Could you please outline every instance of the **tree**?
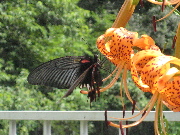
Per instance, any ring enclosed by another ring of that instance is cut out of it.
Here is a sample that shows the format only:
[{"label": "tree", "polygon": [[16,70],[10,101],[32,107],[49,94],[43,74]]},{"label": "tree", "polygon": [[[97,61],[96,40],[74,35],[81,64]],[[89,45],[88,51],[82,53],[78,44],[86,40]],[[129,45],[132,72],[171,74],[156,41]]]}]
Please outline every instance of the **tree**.
[{"label": "tree", "polygon": [[[0,102],[1,110],[83,110],[103,110],[106,108],[109,110],[119,110],[121,105],[119,101],[119,83],[118,83],[105,93],[102,93],[100,97],[93,103],[91,108],[86,96],[79,93],[79,89],[75,90],[72,95],[60,103],[58,102],[64,94],[66,90],[61,90],[43,86],[33,86],[27,83],[27,76],[31,70],[41,63],[58,57],[74,55],[78,56],[86,54],[91,55],[98,53],[95,43],[98,36],[100,36],[105,30],[111,26],[120,7],[123,1],[109,0],[102,1],[100,0],[83,1],[75,0],[43,0],[39,1],[33,0],[13,0],[9,1],[3,0],[0,3],[0,70]],[[143,29],[148,23],[150,28],[149,18],[144,16],[144,11],[148,10],[154,13],[155,8],[151,10],[151,5],[149,8],[141,9],[139,13],[137,11],[129,24],[128,28],[133,31],[137,31],[140,33],[145,33],[155,34],[151,31],[146,31]],[[42,124],[31,121],[22,121],[18,123],[18,134],[22,135],[29,134],[42,134]],[[74,122],[55,122],[53,125],[53,134],[56,134],[68,132],[70,135],[74,130],[78,135],[78,123]],[[131,80],[128,79],[129,87],[133,92],[133,98],[142,101],[138,103],[142,107],[147,100],[146,99],[149,95],[136,96],[142,92],[137,90]],[[100,122],[90,124],[91,134],[95,134],[98,130],[104,130],[103,124]],[[0,121],[1,127],[0,134],[8,134],[7,121]],[[106,66],[111,71],[106,70],[102,73],[105,77],[107,72],[111,72],[114,67],[107,63]],[[169,41],[173,34],[168,32],[166,41],[167,41],[169,45]],[[132,109],[130,102],[125,100],[128,109]],[[138,26],[140,17],[142,23],[141,27]],[[116,133],[117,131],[111,128],[110,131]],[[157,44],[162,44],[165,42],[162,41]],[[102,134],[107,133],[102,131]],[[26,127],[32,127],[27,129]],[[165,28],[166,24],[163,25]]]}]

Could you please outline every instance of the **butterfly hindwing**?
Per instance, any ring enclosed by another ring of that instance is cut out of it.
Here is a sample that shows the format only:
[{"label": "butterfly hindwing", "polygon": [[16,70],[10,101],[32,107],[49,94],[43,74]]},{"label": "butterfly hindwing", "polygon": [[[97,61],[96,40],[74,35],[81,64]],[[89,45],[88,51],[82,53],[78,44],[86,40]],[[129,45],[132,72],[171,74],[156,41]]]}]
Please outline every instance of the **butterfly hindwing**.
[{"label": "butterfly hindwing", "polygon": [[78,77],[72,86],[71,86],[67,92],[67,93],[61,98],[68,97],[79,84],[82,85],[82,83],[85,78],[91,67],[90,67],[84,71],[79,77],[79,79]]}]

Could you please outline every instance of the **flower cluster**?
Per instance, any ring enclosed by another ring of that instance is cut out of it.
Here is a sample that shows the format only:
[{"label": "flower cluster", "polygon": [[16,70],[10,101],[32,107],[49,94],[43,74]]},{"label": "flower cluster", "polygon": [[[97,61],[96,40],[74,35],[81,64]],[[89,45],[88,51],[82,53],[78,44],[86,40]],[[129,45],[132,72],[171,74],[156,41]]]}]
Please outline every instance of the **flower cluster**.
[{"label": "flower cluster", "polygon": [[[107,57],[108,60],[113,63],[116,67],[112,74],[116,74],[114,78],[110,83],[110,84],[100,90],[101,93],[106,90],[112,86],[120,75],[123,69],[122,82],[123,82],[126,95],[132,103],[134,107],[138,108],[135,104],[134,100],[132,99],[128,90],[126,79],[127,79],[127,71],[131,72],[132,79],[138,88],[144,92],[149,92],[153,94],[152,98],[146,106],[137,114],[129,118],[115,118],[113,119],[126,120],[131,119],[140,115],[143,115],[139,120],[131,124],[126,125],[118,124],[108,121],[107,120],[107,124],[118,128],[126,128],[138,125],[139,123],[143,121],[156,104],[155,120],[154,122],[155,134],[160,134],[158,127],[158,125],[160,122],[163,134],[166,134],[165,127],[163,119],[162,106],[163,104],[171,110],[175,112],[179,112],[180,110],[180,59],[176,58],[176,57],[164,55],[160,50],[158,46],[156,46],[154,40],[150,36],[146,35],[142,35],[141,38],[138,38],[138,33],[129,31],[125,29],[125,24],[129,21],[117,23],[121,18],[122,14],[126,14],[128,16],[127,21],[132,14],[135,6],[131,0],[126,0],[119,13],[115,22],[111,28],[110,28],[102,35],[97,39],[97,47],[100,52]],[[161,5],[164,9],[164,5],[177,4],[171,12],[166,16],[158,20],[153,20],[156,22],[161,20],[165,18],[171,14],[180,4],[180,0],[172,0],[168,1],[158,2],[154,0],[147,0],[150,2]],[[179,34],[180,28],[179,26],[176,37],[179,41]],[[139,51],[135,53],[134,48],[139,48]],[[124,9],[128,10],[126,9],[129,8],[129,13]],[[129,7],[128,3],[133,4]],[[109,78],[108,76],[105,80]]]},{"label": "flower cluster", "polygon": [[[143,115],[139,120],[131,124],[126,125],[122,125],[121,121],[119,125],[109,121],[105,121],[108,123],[107,124],[121,129],[130,127],[135,126],[142,122],[156,104],[155,120],[154,122],[155,134],[161,135],[160,134],[158,126],[160,122],[163,134],[166,134],[165,127],[163,119],[163,113],[162,105],[166,106],[171,110],[175,112],[180,112],[180,59],[176,57],[164,55],[160,50],[158,46],[156,46],[155,42],[151,37],[147,35],[143,35],[138,39],[138,32],[131,32],[124,28],[133,13],[136,6],[139,0],[125,0],[125,1],[120,10],[115,21],[112,26],[112,28],[107,29],[106,32],[97,39],[97,47],[100,52],[112,63],[116,66],[115,70],[108,77],[103,80],[104,81],[111,77],[111,76],[115,74],[115,76],[109,84],[103,88],[100,89],[99,92],[103,92],[113,86],[119,77],[122,72],[122,80],[124,88],[126,95],[133,105],[133,108],[140,110],[135,104],[135,101],[131,98],[130,93],[127,86],[127,72],[130,71],[132,79],[138,88],[144,92],[148,92],[153,95],[148,104],[136,115],[129,118],[121,118],[115,118],[113,119],[126,120],[131,119],[140,115]],[[177,4],[172,11],[164,17],[156,21],[153,17],[154,22],[153,24],[155,30],[156,25],[155,23],[165,18],[171,14],[180,4],[180,0],[163,0],[161,2],[154,0],[147,0],[154,4],[162,5],[162,11],[165,5],[170,5]],[[176,35],[176,50],[178,50],[178,45],[180,45],[180,23]],[[87,92],[83,91],[81,92],[87,95]],[[176,51],[177,57],[180,53]],[[134,48],[138,48],[138,50],[134,51]],[[105,115],[106,120],[107,120],[107,116]],[[121,91],[122,94],[122,88]]]},{"label": "flower cluster", "polygon": [[[153,94],[152,98],[146,106],[137,116],[144,113],[146,111],[145,115],[138,121],[132,124],[128,125],[122,125],[122,128],[127,128],[139,124],[148,114],[152,109],[156,102],[156,109],[155,130],[157,134],[159,134],[158,127],[158,118],[159,112],[162,113],[162,109],[160,106],[163,104],[167,106],[171,110],[175,112],[180,111],[180,73],[179,69],[174,66],[180,66],[180,59],[172,56],[168,56],[164,55],[156,45],[153,39],[147,35],[142,35],[141,38],[138,38],[138,33],[129,31],[124,28],[120,27],[121,28],[111,28],[106,31],[105,34],[101,35],[97,40],[97,46],[100,52],[104,55],[115,65],[119,68],[119,74],[123,69],[123,82],[127,81],[126,80],[127,73],[128,69],[131,73],[132,78],[135,83],[141,90],[145,92],[149,92]],[[124,82],[126,94],[130,101],[133,103],[132,99],[127,88],[127,84]],[[135,53],[132,47],[137,47],[141,49],[141,51]],[[121,128],[120,125],[115,124],[111,122],[108,122],[109,125]],[[123,118],[119,120],[126,120],[131,118]],[[114,78],[116,78],[120,75],[119,75]],[[103,89],[110,88],[108,87]]]}]

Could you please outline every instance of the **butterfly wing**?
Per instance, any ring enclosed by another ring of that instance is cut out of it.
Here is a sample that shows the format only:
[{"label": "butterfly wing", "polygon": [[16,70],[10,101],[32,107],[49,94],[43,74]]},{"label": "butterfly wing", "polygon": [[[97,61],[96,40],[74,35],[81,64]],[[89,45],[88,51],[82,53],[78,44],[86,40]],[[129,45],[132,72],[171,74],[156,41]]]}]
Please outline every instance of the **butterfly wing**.
[{"label": "butterfly wing", "polygon": [[[86,58],[84,57],[86,56],[66,56],[68,57],[63,57],[52,60],[45,63],[44,63],[36,68],[30,73],[28,77],[28,81],[30,84],[37,85],[42,85],[54,87],[61,89],[67,89],[71,87],[79,77],[81,75],[82,71],[80,71],[80,69],[82,65],[81,60]],[[79,84],[77,83],[76,83],[77,85]]]},{"label": "butterfly wing", "polygon": [[71,86],[67,92],[62,98],[67,97],[68,97],[79,84],[81,84],[87,75],[87,74],[91,68],[90,66],[89,68],[84,71],[79,77],[79,79],[78,77],[72,86]]}]

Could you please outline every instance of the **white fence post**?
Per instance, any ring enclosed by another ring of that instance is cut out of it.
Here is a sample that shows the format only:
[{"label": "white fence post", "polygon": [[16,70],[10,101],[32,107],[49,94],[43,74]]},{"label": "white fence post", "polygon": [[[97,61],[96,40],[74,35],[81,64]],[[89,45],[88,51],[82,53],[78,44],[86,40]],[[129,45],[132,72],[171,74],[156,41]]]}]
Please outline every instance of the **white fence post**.
[{"label": "white fence post", "polygon": [[80,135],[88,135],[88,121],[80,121]]},{"label": "white fence post", "polygon": [[9,123],[9,135],[16,135],[16,121],[15,120],[11,120]]},{"label": "white fence post", "polygon": [[43,135],[51,135],[51,121],[47,120],[46,119],[43,123]]}]

